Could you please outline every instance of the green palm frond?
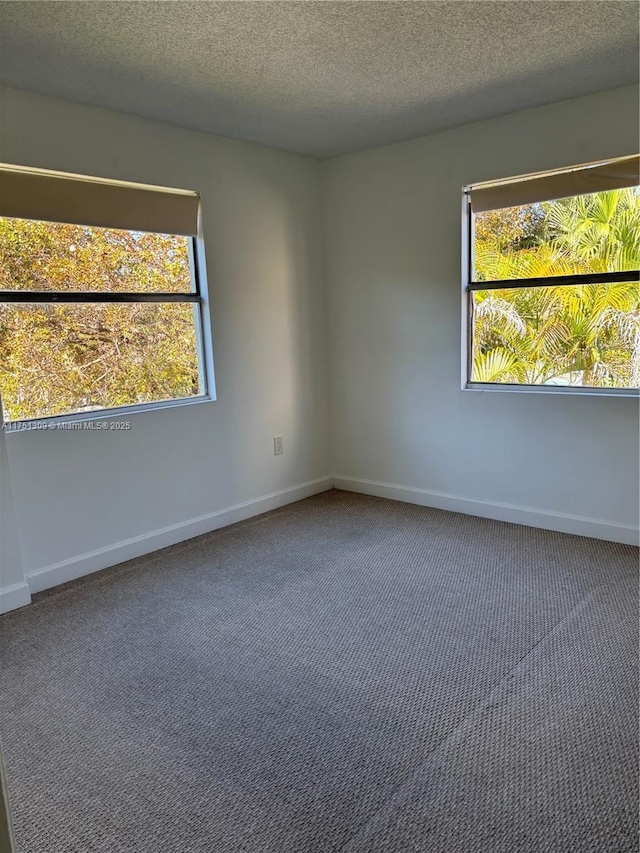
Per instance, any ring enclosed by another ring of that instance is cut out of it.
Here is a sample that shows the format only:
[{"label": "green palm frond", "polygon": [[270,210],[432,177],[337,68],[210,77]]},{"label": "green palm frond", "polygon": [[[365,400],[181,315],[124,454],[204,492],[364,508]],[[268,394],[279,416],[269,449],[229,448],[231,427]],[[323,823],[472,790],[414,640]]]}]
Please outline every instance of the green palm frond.
[{"label": "green palm frond", "polygon": [[517,361],[514,354],[503,348],[495,348],[488,352],[476,354],[473,360],[473,370],[472,377],[474,382],[487,383],[517,381],[517,373],[514,369]]},{"label": "green palm frond", "polygon": [[[640,283],[630,282],[526,288],[526,278],[548,278],[556,275],[640,269],[640,188],[630,188],[531,205],[532,214],[516,216],[513,210],[504,211],[504,221],[492,232],[493,220],[482,223],[482,239],[475,242],[475,272],[478,281],[522,278],[522,288],[474,292],[474,378],[478,381],[506,381],[543,382],[564,374],[587,385],[637,387],[640,382]],[[526,227],[533,229],[527,237]]]},{"label": "green palm frond", "polygon": [[516,308],[508,299],[493,294],[490,290],[485,298],[476,299],[474,306],[474,322],[478,324],[486,323],[496,328],[501,328],[508,334],[523,336],[526,332],[526,325]]}]

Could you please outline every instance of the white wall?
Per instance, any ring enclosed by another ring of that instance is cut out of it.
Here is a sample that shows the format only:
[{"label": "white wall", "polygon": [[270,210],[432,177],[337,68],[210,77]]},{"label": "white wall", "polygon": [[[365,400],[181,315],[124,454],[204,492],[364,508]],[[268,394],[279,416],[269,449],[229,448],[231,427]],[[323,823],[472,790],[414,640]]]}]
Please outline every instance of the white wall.
[{"label": "white wall", "polygon": [[[35,590],[104,566],[330,486],[330,478],[219,516],[210,514],[330,475],[324,313],[318,164],[315,160],[106,111],[12,90],[1,91],[0,159],[6,162],[199,190],[202,196],[218,401],[133,415],[131,432],[63,431],[10,433],[7,440],[24,568]],[[273,436],[284,436],[284,456],[273,457]],[[57,567],[47,575],[33,575],[52,566]]]},{"label": "white wall", "polygon": [[329,348],[334,470],[338,486],[501,518],[625,541],[633,541],[638,522],[638,401],[631,399],[460,390],[461,306],[461,190],[464,184],[639,152],[638,87],[627,87],[446,131],[430,137],[334,159],[323,164],[325,184],[325,245],[329,308]]},{"label": "white wall", "polygon": [[[638,402],[631,399],[460,391],[460,191],[468,183],[638,151],[638,91],[629,87],[459,128],[418,140],[319,163],[310,159],[28,93],[1,89],[0,159],[7,162],[194,189],[202,192],[218,396],[216,402],[133,415],[131,432],[65,431],[10,433],[7,442],[23,567],[34,591],[331,486],[332,468],[339,486],[443,507],[631,542],[638,524]],[[11,574],[0,580],[4,586],[20,586],[13,546],[8,549],[10,518],[3,513],[5,551],[11,550]],[[285,455],[273,457],[272,438],[284,435]]]}]

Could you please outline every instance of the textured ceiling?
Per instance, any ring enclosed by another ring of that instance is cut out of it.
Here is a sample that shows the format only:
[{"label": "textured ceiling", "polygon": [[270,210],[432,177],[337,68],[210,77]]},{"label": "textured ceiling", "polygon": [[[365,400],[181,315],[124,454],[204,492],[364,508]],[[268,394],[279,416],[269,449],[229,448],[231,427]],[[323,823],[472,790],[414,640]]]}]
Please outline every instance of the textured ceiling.
[{"label": "textured ceiling", "polygon": [[463,123],[633,82],[638,78],[638,5],[634,0],[546,2],[539,0],[419,2],[309,2],[143,2],[6,2],[0,2],[0,79],[6,85],[172,122],[179,125],[323,157],[427,134]]}]

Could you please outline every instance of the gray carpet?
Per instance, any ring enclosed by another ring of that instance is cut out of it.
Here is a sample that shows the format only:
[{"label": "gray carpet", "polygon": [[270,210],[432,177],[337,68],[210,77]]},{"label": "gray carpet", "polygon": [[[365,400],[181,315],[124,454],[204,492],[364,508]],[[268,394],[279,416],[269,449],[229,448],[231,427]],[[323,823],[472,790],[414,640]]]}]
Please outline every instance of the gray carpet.
[{"label": "gray carpet", "polygon": [[333,491],[39,595],[31,607],[0,617],[0,720],[19,853],[465,853],[625,853],[638,850],[637,552],[634,548]]}]

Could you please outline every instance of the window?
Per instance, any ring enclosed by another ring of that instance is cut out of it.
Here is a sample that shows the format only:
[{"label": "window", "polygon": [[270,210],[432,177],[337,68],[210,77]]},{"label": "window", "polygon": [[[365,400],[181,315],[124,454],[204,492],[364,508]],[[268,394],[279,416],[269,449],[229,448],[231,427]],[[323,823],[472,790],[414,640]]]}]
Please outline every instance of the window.
[{"label": "window", "polygon": [[464,370],[466,387],[489,388],[530,386],[545,390],[635,394],[640,384],[640,157],[627,158],[506,181],[475,185],[465,188],[465,272],[466,348]]},{"label": "window", "polygon": [[213,396],[208,327],[202,239],[198,235],[199,197],[196,193],[93,179],[18,167],[0,166],[0,385],[5,421],[24,421],[62,416],[86,417],[88,413],[200,400]]}]

